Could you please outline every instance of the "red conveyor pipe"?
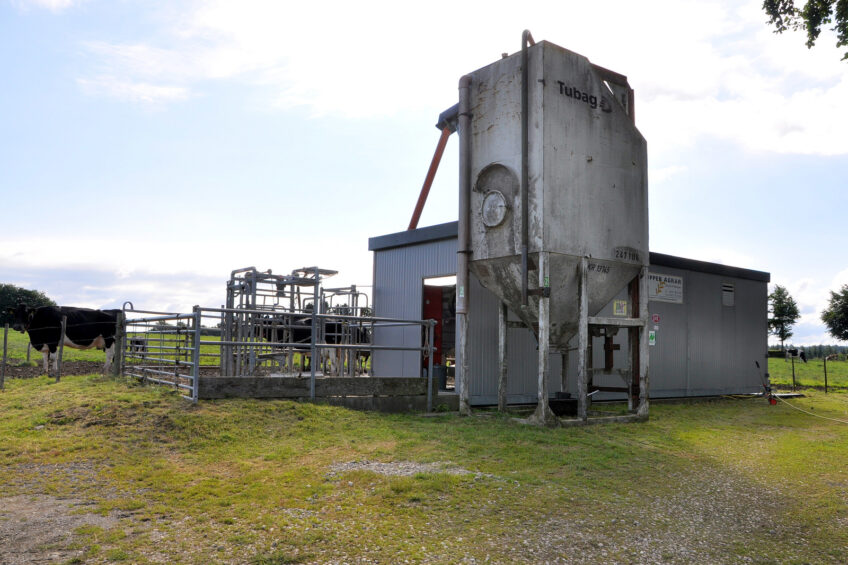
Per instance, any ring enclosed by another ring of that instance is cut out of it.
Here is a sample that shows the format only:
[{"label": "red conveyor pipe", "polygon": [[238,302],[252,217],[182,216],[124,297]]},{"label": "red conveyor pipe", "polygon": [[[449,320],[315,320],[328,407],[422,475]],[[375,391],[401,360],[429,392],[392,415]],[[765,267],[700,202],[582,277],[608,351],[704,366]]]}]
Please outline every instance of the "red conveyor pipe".
[{"label": "red conveyor pipe", "polygon": [[443,129],[423,185],[409,225],[407,230],[412,230],[416,229],[430,190],[432,184],[449,137],[452,132],[450,128],[446,126]]}]

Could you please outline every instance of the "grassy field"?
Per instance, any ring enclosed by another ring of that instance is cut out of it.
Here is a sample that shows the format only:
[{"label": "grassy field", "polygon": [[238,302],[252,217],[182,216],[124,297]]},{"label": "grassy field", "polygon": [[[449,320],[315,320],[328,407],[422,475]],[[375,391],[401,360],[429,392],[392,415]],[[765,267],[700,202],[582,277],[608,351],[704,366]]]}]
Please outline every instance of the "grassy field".
[{"label": "grassy field", "polygon": [[[7,362],[10,364],[20,364],[25,362],[27,358],[27,350],[29,343],[29,336],[25,333],[15,332],[10,328],[8,332],[7,341]],[[63,353],[63,360],[74,361],[94,361],[103,362],[105,359],[105,354],[101,351],[95,349],[87,350],[78,350],[70,348],[64,348]],[[41,363],[42,359],[42,353],[33,350],[30,354],[31,363]],[[3,329],[0,327],[0,355],[2,355],[3,337]]]},{"label": "grassy field", "polygon": [[[45,378],[9,381],[0,403],[0,526],[21,519],[8,510],[25,496],[34,505],[69,501],[67,521],[91,511],[108,523],[68,526],[72,538],[43,545],[67,563],[486,563],[647,563],[848,563],[848,425],[799,412],[784,402],[771,407],[762,399],[728,399],[690,404],[653,404],[649,423],[538,430],[485,411],[472,417],[375,414],[287,401],[227,400],[188,405],[168,392],[91,376],[69,377],[56,385]],[[848,395],[811,392],[807,398],[792,400],[794,406],[821,416],[848,421]],[[26,531],[39,529],[37,519],[29,516]],[[0,542],[0,563],[9,548]]]},{"label": "grassy field", "polygon": [[[13,332],[10,328],[7,339],[7,362],[11,365],[20,365],[26,362],[29,339],[28,335],[17,332]],[[79,350],[71,348],[65,348],[63,352],[63,360],[70,361],[90,361],[105,362],[105,354],[97,349],[85,350]],[[201,365],[210,366],[215,366],[219,364],[220,346],[216,344],[206,344],[201,346]],[[30,365],[42,364],[42,353],[33,351],[30,354]],[[217,342],[221,338],[214,336],[202,336],[202,342]],[[302,361],[302,354],[294,353],[294,365],[299,368]],[[151,350],[156,352],[156,356],[170,357],[166,354],[162,354],[151,346]],[[366,363],[366,371],[370,370],[371,362],[370,357]],[[2,348],[2,329],[0,329],[0,348]]]},{"label": "grassy field", "polygon": [[[794,364],[796,385],[800,387],[824,387],[824,361],[820,359],[809,360],[806,364],[796,359]],[[782,388],[791,387],[792,383],[792,362],[782,359],[770,358],[769,363],[769,373],[772,384],[777,385]],[[828,377],[828,389],[848,390],[848,361],[832,361],[827,363]]]}]

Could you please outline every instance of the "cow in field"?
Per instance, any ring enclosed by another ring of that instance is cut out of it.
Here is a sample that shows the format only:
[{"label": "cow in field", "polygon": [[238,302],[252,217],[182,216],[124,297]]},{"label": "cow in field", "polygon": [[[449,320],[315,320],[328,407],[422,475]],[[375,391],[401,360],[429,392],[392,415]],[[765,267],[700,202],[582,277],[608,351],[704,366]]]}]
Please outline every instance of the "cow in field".
[{"label": "cow in field", "polygon": [[[291,320],[286,316],[265,317],[262,322],[262,337],[270,342],[295,344],[292,350],[301,353],[304,362],[298,375],[302,376],[302,371],[310,369],[311,361],[312,322],[311,317],[295,317]],[[327,372],[339,374],[343,369],[345,361],[354,357],[349,350],[337,349],[331,353],[320,347],[323,344],[361,344],[366,347],[371,343],[371,331],[365,327],[351,326],[339,320],[327,319],[321,321],[324,338],[317,343],[322,350],[319,366],[325,367],[328,361],[332,360],[332,370]],[[357,375],[363,372],[371,351],[357,350],[355,357]]]},{"label": "cow in field", "polygon": [[791,348],[786,350],[786,360],[789,360],[791,358],[798,358],[806,364],[807,360],[806,354],[804,350],[796,348]]},{"label": "cow in field", "polygon": [[62,318],[67,317],[64,346],[79,349],[97,348],[106,352],[106,361],[104,370],[108,371],[113,359],[116,328],[119,310],[97,310],[84,308],[47,306],[32,308],[24,304],[20,304],[8,312],[14,316],[13,330],[28,333],[33,348],[43,354],[45,372],[49,373],[49,355],[54,354],[54,371],[58,371],[58,360],[55,354],[58,350],[61,333]]},{"label": "cow in field", "polygon": [[292,350],[301,354],[302,362],[298,376],[302,376],[302,372],[309,369],[311,364],[311,347],[312,331],[311,318],[298,318],[292,319],[288,316],[265,316],[261,322],[261,336],[268,341],[278,343],[293,343]]},{"label": "cow in field", "polygon": [[142,359],[144,359],[148,351],[146,339],[141,337],[128,337],[128,345],[129,353],[135,357],[139,357]]}]

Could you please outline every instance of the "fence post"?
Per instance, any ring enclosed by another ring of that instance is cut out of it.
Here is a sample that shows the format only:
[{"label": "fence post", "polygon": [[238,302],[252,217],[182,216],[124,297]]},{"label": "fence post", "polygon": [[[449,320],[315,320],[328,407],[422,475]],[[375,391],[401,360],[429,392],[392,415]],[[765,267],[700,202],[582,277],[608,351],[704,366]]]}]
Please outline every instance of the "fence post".
[{"label": "fence post", "polygon": [[792,372],[792,389],[794,393],[796,390],[796,380],[795,371],[794,360],[794,356],[790,355],[791,360]]},{"label": "fence post", "polygon": [[311,322],[312,332],[310,348],[311,353],[310,366],[310,399],[315,400],[316,376],[316,360],[320,355],[316,346],[318,327],[318,320],[317,315],[319,311],[319,283],[320,279],[319,274],[319,270],[316,266],[314,270],[314,276],[315,280],[314,285],[312,318]]},{"label": "fence post", "polygon": [[125,315],[123,311],[119,311],[117,315],[115,341],[114,346],[115,350],[112,361],[112,376],[117,377],[123,375],[124,355],[124,350],[126,339],[126,334]]},{"label": "fence post", "polygon": [[[61,375],[63,367],[63,353],[65,337],[66,333],[67,321],[67,316],[63,316],[61,324],[61,331],[59,341],[58,355],[56,376],[55,377],[55,382],[60,382]],[[48,362],[49,360],[49,354],[48,356]]]},{"label": "fence post", "polygon": [[3,346],[2,363],[2,368],[0,368],[0,390],[4,390],[5,382],[5,376],[7,360],[7,346],[8,332],[9,326],[7,322],[4,326]]},{"label": "fence post", "polygon": [[192,402],[197,403],[199,396],[200,364],[201,330],[202,314],[200,306],[196,305],[193,307],[194,319],[194,329],[192,359],[193,366],[192,370],[193,374],[192,385]]},{"label": "fence post", "polygon": [[26,359],[27,365],[29,365],[31,361],[31,352],[32,344],[28,339],[27,348],[27,355]]},{"label": "fence post", "polygon": [[428,320],[428,369],[427,376],[428,380],[427,385],[427,413],[432,412],[433,406],[433,366],[434,344],[434,334],[435,320]]},{"label": "fence post", "polygon": [[825,355],[824,360],[824,391],[826,395],[828,391],[827,365],[827,355]]}]

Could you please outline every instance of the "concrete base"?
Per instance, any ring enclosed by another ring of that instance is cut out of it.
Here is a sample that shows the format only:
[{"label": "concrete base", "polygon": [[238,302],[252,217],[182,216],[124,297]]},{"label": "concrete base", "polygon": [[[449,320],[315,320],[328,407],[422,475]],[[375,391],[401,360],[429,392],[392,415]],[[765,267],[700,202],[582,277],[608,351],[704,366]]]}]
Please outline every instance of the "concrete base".
[{"label": "concrete base", "polygon": [[[356,410],[373,411],[388,413],[407,413],[426,412],[426,396],[365,397],[331,397],[318,399],[319,402],[335,406],[340,406]],[[459,397],[455,394],[434,396],[433,402],[434,412],[457,412],[459,404]]]},{"label": "concrete base", "polygon": [[[392,413],[425,412],[427,408],[427,380],[422,378],[378,377],[318,377],[315,382],[315,401],[361,410],[369,410]],[[299,401],[310,400],[310,378],[272,375],[261,377],[230,377],[208,376],[200,378],[198,395],[199,399],[228,398],[286,398]],[[459,405],[458,396],[453,393],[433,391],[433,411],[457,411]]]}]

